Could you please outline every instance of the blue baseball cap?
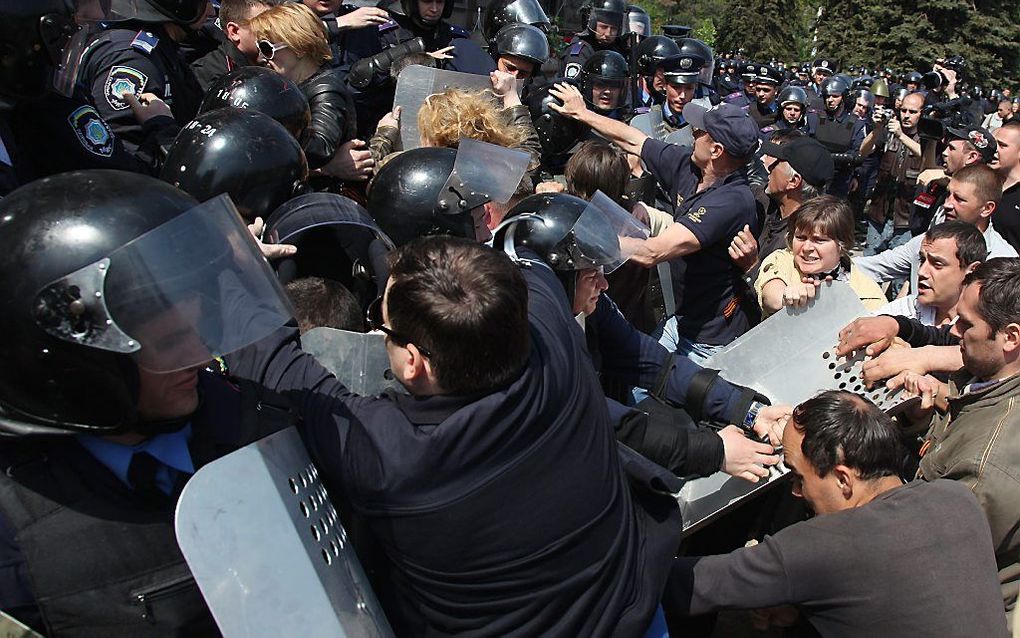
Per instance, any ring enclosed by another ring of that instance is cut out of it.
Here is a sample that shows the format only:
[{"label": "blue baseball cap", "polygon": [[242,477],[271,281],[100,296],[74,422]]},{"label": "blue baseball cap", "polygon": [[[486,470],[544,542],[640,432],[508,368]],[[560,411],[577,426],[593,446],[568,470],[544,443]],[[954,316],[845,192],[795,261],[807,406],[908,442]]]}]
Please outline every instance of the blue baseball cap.
[{"label": "blue baseball cap", "polygon": [[712,139],[721,144],[730,155],[737,158],[747,157],[759,147],[759,130],[753,119],[741,108],[733,104],[723,103],[710,108],[695,102],[691,102],[683,107],[683,119],[694,128],[708,132]]}]

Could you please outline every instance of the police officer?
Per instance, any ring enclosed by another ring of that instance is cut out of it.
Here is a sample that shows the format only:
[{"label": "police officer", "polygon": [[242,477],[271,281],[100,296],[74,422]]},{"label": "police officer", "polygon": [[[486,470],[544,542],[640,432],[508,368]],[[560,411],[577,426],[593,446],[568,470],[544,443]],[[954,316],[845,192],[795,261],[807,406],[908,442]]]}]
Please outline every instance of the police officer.
[{"label": "police officer", "polygon": [[144,93],[154,94],[169,106],[178,125],[183,126],[196,115],[204,94],[191,69],[179,54],[179,44],[191,32],[202,28],[212,9],[208,0],[113,0],[112,11],[123,18],[112,22],[91,41],[83,56],[78,79],[89,88],[98,111],[124,143],[126,148],[151,163],[155,152],[141,147],[147,132],[133,115],[131,104],[123,95],[130,94],[137,98]]},{"label": "police officer", "polygon": [[[286,403],[255,385],[206,368],[213,357],[261,339],[290,319],[289,305],[227,197],[200,204],[182,191],[150,177],[116,171],[78,171],[40,180],[22,187],[0,202],[0,214],[5,218],[0,274],[9,306],[0,318],[4,337],[0,344],[6,364],[0,374],[0,428],[6,434],[0,457],[0,564],[0,609],[45,635],[170,636],[218,636],[218,631],[177,545],[173,524],[176,500],[188,477],[204,464],[290,424]],[[64,226],[76,232],[51,232]]]},{"label": "police officer", "polygon": [[714,52],[708,44],[698,38],[686,37],[679,41],[681,53],[704,60],[700,69],[695,98],[706,99],[713,105],[720,103],[721,99],[713,87],[715,64]]},{"label": "police officer", "polygon": [[445,68],[455,71],[486,74],[495,69],[494,61],[473,41],[465,29],[447,22],[453,11],[453,0],[401,0],[402,14],[388,9],[390,20],[374,28],[367,28],[351,31],[347,36],[343,62],[339,67],[352,90],[356,105],[359,139],[369,139],[374,132],[376,124],[392,108],[395,86],[388,75],[391,62],[413,51],[439,53]]},{"label": "police officer", "polygon": [[808,110],[809,100],[807,92],[804,88],[797,86],[786,86],[779,94],[776,100],[779,106],[779,112],[775,123],[761,129],[762,139],[768,139],[774,131],[797,129],[809,136],[814,136],[818,121],[818,115]]},{"label": "police officer", "polygon": [[529,80],[535,76],[549,57],[550,52],[546,34],[536,27],[531,25],[518,23],[505,26],[499,30],[489,44],[489,52],[496,63],[497,70],[509,73],[519,80]]},{"label": "police officer", "polygon": [[579,87],[589,108],[605,116],[622,121],[626,121],[630,104],[629,96],[630,84],[629,66],[624,56],[615,51],[603,50],[595,53],[585,62],[580,73],[577,77]]},{"label": "police officer", "polygon": [[832,155],[837,169],[828,190],[829,194],[844,196],[848,194],[855,167],[859,161],[858,153],[865,134],[865,122],[852,114],[847,104],[850,89],[848,84],[842,77],[834,76],[826,80],[821,90],[821,94],[825,102],[824,114],[820,112],[815,137]]},{"label": "police officer", "polygon": [[631,73],[638,78],[638,94],[635,101],[639,105],[635,112],[647,111],[650,106],[662,104],[665,99],[665,84],[655,70],[662,61],[673,56],[679,55],[680,47],[673,39],[662,35],[654,35],[646,38],[640,42],[633,52],[633,58],[634,68]]},{"label": "police officer", "polygon": [[496,34],[505,26],[517,23],[532,25],[547,33],[553,30],[551,23],[542,6],[535,0],[495,0],[487,6],[483,21],[483,34],[487,42],[491,43]]},{"label": "police officer", "polygon": [[741,88],[723,97],[722,101],[745,109],[749,109],[751,104],[756,103],[756,96],[754,92],[754,83],[758,73],[757,70],[759,65],[753,62],[745,62],[740,65],[739,70],[741,82]]},{"label": "police officer", "polygon": [[813,61],[811,68],[812,75],[810,84],[807,85],[812,98],[811,108],[817,112],[821,112],[824,108],[824,101],[822,98],[822,91],[825,81],[837,71],[837,67],[834,60],[824,58],[820,58]]},{"label": "police officer", "polygon": [[704,59],[694,54],[682,53],[664,60],[657,65],[657,76],[661,75],[665,85],[665,100],[662,106],[664,122],[670,132],[676,131],[689,127],[683,116],[684,106],[696,99]]},{"label": "police officer", "polygon": [[779,117],[779,105],[777,99],[777,94],[783,79],[781,72],[769,65],[758,65],[754,83],[755,101],[748,109],[750,115],[760,129],[773,125]]},{"label": "police officer", "polygon": [[624,31],[624,24],[628,12],[627,5],[623,0],[595,0],[592,4],[582,9],[582,15],[587,12],[587,20],[585,30],[576,34],[572,39],[563,57],[563,76],[569,79],[576,78],[589,58],[599,51],[612,51],[622,54],[626,52],[618,37]]}]

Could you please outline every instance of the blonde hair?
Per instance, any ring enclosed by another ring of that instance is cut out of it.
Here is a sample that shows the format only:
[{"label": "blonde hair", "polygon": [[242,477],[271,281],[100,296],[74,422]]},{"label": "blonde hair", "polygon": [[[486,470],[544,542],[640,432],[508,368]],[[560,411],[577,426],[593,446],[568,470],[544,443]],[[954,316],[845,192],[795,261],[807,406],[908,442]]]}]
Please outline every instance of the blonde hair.
[{"label": "blonde hair", "polygon": [[312,58],[321,64],[333,59],[328,40],[328,35],[320,18],[310,9],[302,3],[285,3],[268,9],[250,19],[249,23],[256,40],[268,40],[275,44],[286,44],[294,54],[301,58]]},{"label": "blonde hair", "polygon": [[460,89],[448,89],[427,97],[418,114],[418,127],[423,140],[434,146],[456,148],[461,138],[469,138],[511,148],[520,147],[526,138],[524,129],[511,123],[508,117],[494,104],[490,91],[471,92]]}]

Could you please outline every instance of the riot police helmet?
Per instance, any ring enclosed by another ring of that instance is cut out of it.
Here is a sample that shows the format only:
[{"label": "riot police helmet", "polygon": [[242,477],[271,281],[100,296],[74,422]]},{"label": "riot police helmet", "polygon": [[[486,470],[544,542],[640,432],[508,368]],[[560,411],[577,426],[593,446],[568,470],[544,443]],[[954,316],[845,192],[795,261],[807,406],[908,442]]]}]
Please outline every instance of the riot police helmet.
[{"label": "riot police helmet", "polygon": [[54,85],[55,73],[62,63],[62,51],[77,30],[74,20],[74,7],[71,0],[9,0],[0,5],[0,57],[4,62],[0,67],[0,95],[9,100],[36,99],[45,95]]},{"label": "riot police helmet", "polygon": [[652,26],[649,14],[642,8],[636,5],[631,4],[627,6],[627,18],[624,25],[623,34],[633,34],[641,38],[645,38],[652,35]]},{"label": "riot police helmet", "polygon": [[821,94],[823,97],[832,96],[843,96],[844,98],[849,94],[850,86],[848,82],[840,75],[833,75],[825,80],[821,89]]},{"label": "riot police helmet", "polygon": [[220,196],[204,203],[154,177],[119,171],[93,170],[64,173],[29,183],[0,201],[4,230],[0,235],[0,276],[5,292],[5,311],[0,313],[1,347],[5,363],[0,373],[0,430],[16,436],[158,430],[159,423],[139,408],[140,389],[150,374],[193,374],[214,359],[264,338],[287,322],[292,312],[274,276],[228,197]]},{"label": "riot police helmet", "polygon": [[285,76],[264,67],[256,66],[246,66],[234,70],[212,83],[199,109],[199,114],[225,107],[250,109],[267,115],[281,124],[299,141],[310,122],[310,110],[308,100],[297,84]]},{"label": "riot police helmet", "polygon": [[265,217],[284,202],[305,189],[308,171],[307,162],[299,143],[287,129],[268,116],[253,110],[227,107],[202,114],[183,128],[171,146],[160,177],[187,192],[201,201],[223,193],[229,194],[244,218],[250,222],[257,217]]},{"label": "riot police helmet", "polygon": [[562,102],[550,92],[554,85],[549,84],[529,93],[527,103],[533,124],[537,132],[544,157],[549,157],[559,155],[567,152],[575,145],[588,130],[587,126],[577,120],[566,117],[549,106],[553,104],[562,106]]},{"label": "riot police helmet", "polygon": [[594,53],[584,64],[578,78],[582,95],[590,107],[601,112],[608,112],[627,104],[630,81],[630,72],[628,62],[621,54],[614,51],[606,50]]},{"label": "riot police helmet", "polygon": [[803,87],[795,86],[788,86],[780,91],[777,101],[781,107],[791,103],[799,104],[805,110],[809,107],[809,98],[807,92]]},{"label": "riot police helmet", "polygon": [[672,39],[663,35],[653,35],[642,40],[635,49],[635,70],[638,75],[651,76],[655,74],[656,67],[664,60],[680,54],[680,46]]},{"label": "riot police helmet", "polygon": [[508,25],[517,23],[535,26],[544,32],[548,32],[552,30],[551,22],[544,10],[537,0],[494,0],[486,9],[483,21],[483,34],[487,42],[492,42],[498,32]]},{"label": "riot police helmet", "polygon": [[628,4],[623,0],[593,0],[590,4],[585,6],[581,11],[588,14],[587,21],[587,30],[592,33],[596,32],[598,23],[602,23],[616,28],[618,36],[625,30],[625,22],[628,11]]},{"label": "riot police helmet", "polygon": [[919,87],[923,79],[923,75],[917,71],[910,71],[904,75],[904,84],[913,83]]},{"label": "riot police helmet", "polygon": [[526,24],[510,24],[499,30],[490,44],[490,53],[495,60],[503,56],[513,56],[522,58],[534,64],[537,68],[546,62],[550,54],[547,36],[537,27]]},{"label": "riot police helmet", "polygon": [[147,23],[157,23],[171,22],[183,25],[190,25],[205,17],[210,0],[111,0],[111,20],[130,20]]},{"label": "riot police helmet", "polygon": [[715,67],[715,58],[713,50],[708,44],[699,39],[691,37],[685,37],[680,42],[681,53],[697,56],[705,60],[705,64],[702,66],[699,78],[699,83],[707,85],[711,85],[713,80]]}]

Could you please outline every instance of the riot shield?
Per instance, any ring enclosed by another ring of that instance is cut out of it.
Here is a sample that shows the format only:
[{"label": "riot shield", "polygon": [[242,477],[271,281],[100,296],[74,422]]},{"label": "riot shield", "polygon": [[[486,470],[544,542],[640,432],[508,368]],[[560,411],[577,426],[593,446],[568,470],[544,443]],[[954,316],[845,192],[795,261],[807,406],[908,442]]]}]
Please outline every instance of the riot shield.
[{"label": "riot shield", "polygon": [[[733,383],[753,388],[777,404],[796,405],[826,390],[839,389],[859,393],[887,412],[903,409],[905,403],[901,391],[890,391],[883,386],[865,389],[861,369],[865,354],[837,358],[833,352],[840,330],[855,319],[868,314],[856,294],[845,282],[829,282],[822,285],[814,301],[805,308],[785,308],[740,337],[704,362],[704,367],[719,370],[722,377]],[[789,471],[781,465],[771,471],[768,480],[753,484],[721,472],[705,478],[688,481],[677,497],[684,516],[684,532],[688,534],[712,521],[780,480]]]},{"label": "riot shield", "polygon": [[393,376],[389,366],[389,361],[385,345],[385,335],[380,332],[360,333],[322,327],[307,330],[301,337],[302,349],[313,356],[340,381],[354,393],[365,396],[373,396],[389,388],[405,394],[406,390]]},{"label": "riot shield", "polygon": [[357,637],[392,636],[392,632],[353,550],[347,542],[347,534],[296,429],[289,428],[240,449],[199,469],[186,485],[177,506],[175,525],[179,546],[223,635],[229,638],[250,636]]},{"label": "riot shield", "polygon": [[[394,106],[401,106],[400,129],[403,150],[420,147],[420,132],[418,126],[418,112],[428,96],[438,93],[449,88],[457,88],[471,91],[490,90],[492,87],[489,76],[443,70],[417,65],[410,65],[402,70],[399,74],[395,93]],[[523,84],[517,81],[516,89],[519,93]]]}]

